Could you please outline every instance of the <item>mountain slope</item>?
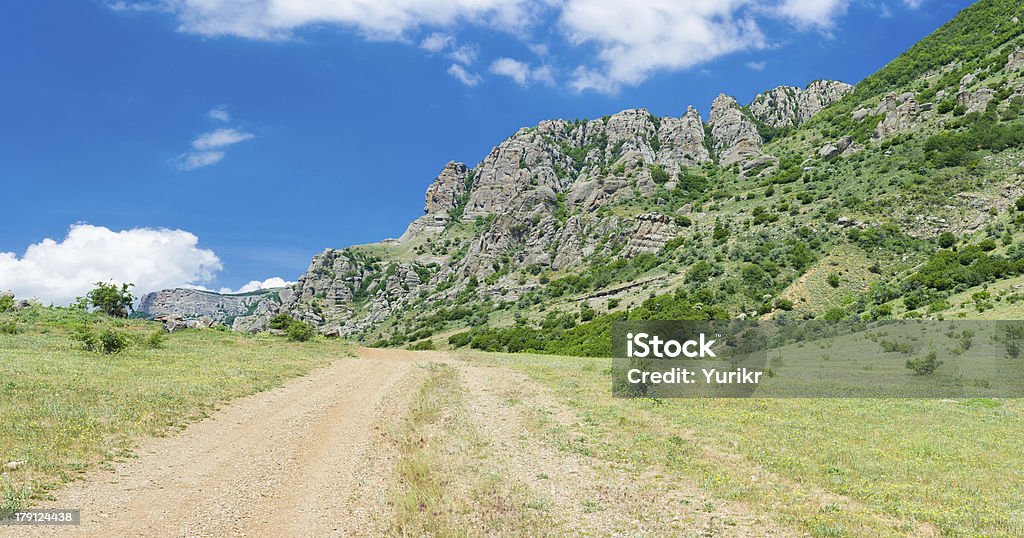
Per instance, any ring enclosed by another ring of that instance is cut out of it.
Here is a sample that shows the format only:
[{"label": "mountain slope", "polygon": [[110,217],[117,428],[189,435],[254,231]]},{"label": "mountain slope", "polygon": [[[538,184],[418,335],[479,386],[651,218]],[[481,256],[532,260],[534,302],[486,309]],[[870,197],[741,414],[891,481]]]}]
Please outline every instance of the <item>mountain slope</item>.
[{"label": "mountain slope", "polygon": [[[1009,287],[1002,297],[985,297],[980,289],[1024,271],[1024,252],[1012,238],[1023,221],[1015,206],[1022,193],[1024,87],[1021,10],[1013,1],[980,1],[856,87],[833,81],[814,81],[805,88],[782,87],[766,91],[744,107],[725,94],[715,99],[706,123],[692,107],[678,117],[657,117],[640,108],[593,120],[551,120],[517,131],[474,166],[449,162],[427,190],[424,212],[398,240],[320,253],[294,287],[279,293],[280,306],[269,299],[260,315],[237,318],[235,327],[259,329],[279,311],[316,324],[323,332],[394,345],[447,337],[469,326],[476,329],[451,341],[490,349],[596,352],[573,345],[603,330],[611,316],[690,317],[783,316],[828,318],[967,315],[1008,306],[1010,317],[1019,295]],[[969,301],[950,302],[968,292]]]}]

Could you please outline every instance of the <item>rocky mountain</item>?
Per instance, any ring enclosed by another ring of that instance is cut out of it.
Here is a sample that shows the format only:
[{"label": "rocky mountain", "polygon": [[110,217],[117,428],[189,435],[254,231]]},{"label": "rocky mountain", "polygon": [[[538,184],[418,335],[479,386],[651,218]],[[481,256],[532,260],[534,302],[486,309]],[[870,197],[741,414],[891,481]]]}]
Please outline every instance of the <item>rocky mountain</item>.
[{"label": "rocky mountain", "polygon": [[750,113],[761,122],[776,128],[800,126],[828,106],[838,101],[853,90],[853,86],[839,81],[819,80],[811,83],[804,89],[790,86],[781,86],[757,95],[749,106]]},{"label": "rocky mountain", "polygon": [[[692,105],[679,115],[660,117],[636,108],[592,120],[549,120],[517,130],[474,165],[449,161],[427,188],[423,212],[398,240],[321,252],[293,287],[234,307],[199,294],[163,295],[163,310],[206,312],[210,309],[173,306],[177,301],[216,304],[237,330],[261,330],[272,315],[281,312],[316,325],[323,333],[399,345],[475,327],[475,334],[523,325],[540,332],[570,330],[617,315],[630,315],[662,297],[685,297],[693,312],[733,316],[865,317],[935,315],[955,307],[960,293],[1018,275],[1016,261],[1024,257],[1012,235],[1024,222],[1013,213],[1024,190],[1024,86],[1020,7],[1003,0],[983,0],[855,87],[838,81],[817,80],[802,88],[784,86],[763,92],[745,106],[726,94],[715,98],[706,121]],[[973,255],[956,263],[1002,268],[995,272],[945,274],[947,257]]]},{"label": "rocky mountain", "polygon": [[282,294],[287,297],[289,290],[263,290],[246,294],[226,295],[200,290],[181,288],[175,288],[147,294],[140,299],[136,308],[136,313],[149,317],[169,316],[189,320],[208,319],[210,323],[223,324],[240,331],[247,332],[265,325],[268,312],[278,312]]}]

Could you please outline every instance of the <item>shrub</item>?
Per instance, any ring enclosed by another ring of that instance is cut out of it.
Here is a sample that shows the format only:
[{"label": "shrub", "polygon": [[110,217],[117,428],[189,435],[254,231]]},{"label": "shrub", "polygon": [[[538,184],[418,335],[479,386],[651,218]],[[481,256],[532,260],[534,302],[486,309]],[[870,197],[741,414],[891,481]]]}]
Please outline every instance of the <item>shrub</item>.
[{"label": "shrub", "polygon": [[939,247],[947,249],[951,247],[956,243],[956,239],[955,235],[947,231],[939,235],[937,239],[938,245]]},{"label": "shrub", "polygon": [[906,368],[913,371],[915,375],[932,375],[944,362],[937,360],[937,355],[935,351],[932,351],[925,355],[925,356],[914,359],[908,359],[905,364]]},{"label": "shrub", "polygon": [[303,342],[311,340],[315,335],[315,329],[310,325],[301,321],[296,320],[292,320],[292,323],[285,329],[287,338],[292,341]]},{"label": "shrub", "polygon": [[134,298],[130,292],[134,284],[128,283],[124,283],[119,288],[116,284],[110,283],[97,282],[94,289],[87,294],[85,298],[88,303],[95,308],[113,317],[127,318],[132,309],[132,305]]},{"label": "shrub", "polygon": [[13,308],[14,304],[14,297],[10,295],[4,295],[0,296],[0,313],[6,312]]},{"label": "shrub", "polygon": [[909,341],[886,340],[881,340],[879,343],[883,351],[887,353],[900,353],[906,355],[913,353],[913,346]]},{"label": "shrub", "polygon": [[435,346],[432,340],[428,339],[417,342],[410,347],[411,350],[419,351],[430,350],[434,350]]},{"label": "shrub", "polygon": [[674,218],[676,225],[683,227],[690,227],[692,224],[692,220],[687,216],[683,215],[679,215]]},{"label": "shrub", "polygon": [[620,299],[616,298],[613,298],[609,299],[607,304],[608,308],[609,309],[613,309],[618,307],[620,303]]},{"label": "shrub", "polygon": [[123,333],[111,329],[107,329],[100,334],[98,338],[99,350],[107,354],[111,354],[120,352],[127,348],[129,344],[129,338]]},{"label": "shrub", "polygon": [[451,335],[448,339],[448,344],[456,348],[464,347],[470,343],[471,339],[471,335],[469,331],[465,331],[467,332],[458,333]]},{"label": "shrub", "polygon": [[828,274],[826,281],[831,288],[838,288],[841,282],[840,278],[838,274],[833,272]]},{"label": "shrub", "polygon": [[91,329],[84,325],[79,325],[73,328],[72,337],[73,339],[81,344],[84,349],[88,351],[97,351],[99,347],[99,341],[95,334]]},{"label": "shrub", "polygon": [[822,320],[831,321],[838,321],[847,318],[847,312],[841,308],[837,307],[832,307],[827,310],[820,316]]},{"label": "shrub", "polygon": [[163,348],[163,343],[166,337],[166,334],[163,329],[157,329],[152,333],[145,339],[145,343],[146,347],[153,349]]},{"label": "shrub", "polygon": [[0,334],[14,335],[19,333],[20,329],[16,321],[12,319],[6,320],[0,320]]}]

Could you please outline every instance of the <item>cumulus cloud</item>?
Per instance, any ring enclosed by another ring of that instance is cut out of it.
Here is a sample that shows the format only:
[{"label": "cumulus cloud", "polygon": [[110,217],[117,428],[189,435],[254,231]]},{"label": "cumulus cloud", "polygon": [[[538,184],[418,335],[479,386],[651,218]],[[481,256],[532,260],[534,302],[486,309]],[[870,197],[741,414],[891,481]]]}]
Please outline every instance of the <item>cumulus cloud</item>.
[{"label": "cumulus cloud", "polygon": [[210,36],[232,35],[240,37],[269,40],[289,38],[298,28],[312,25],[335,24],[354,28],[367,37],[378,39],[401,39],[412,30],[424,27],[450,27],[460,22],[507,28],[520,27],[531,18],[531,13],[537,4],[536,0],[247,0],[164,0],[164,5],[178,16],[180,30]]},{"label": "cumulus cloud", "polygon": [[224,294],[237,294],[248,293],[260,290],[269,289],[280,288],[293,285],[296,282],[287,281],[279,277],[272,277],[262,281],[258,280],[252,280],[235,291],[227,287],[219,289],[219,293]]},{"label": "cumulus cloud", "polygon": [[77,224],[72,226],[63,240],[46,239],[29,247],[21,257],[11,252],[0,252],[0,290],[13,290],[18,297],[35,298],[46,303],[67,304],[88,292],[97,281],[129,282],[135,284],[134,293],[138,295],[161,289],[205,282],[209,282],[222,267],[221,261],[212,250],[198,248],[198,236],[183,230],[136,228],[117,232],[101,226]]},{"label": "cumulus cloud", "polygon": [[750,69],[756,71],[763,71],[767,65],[767,61],[748,61],[745,65]]},{"label": "cumulus cloud", "polygon": [[448,68],[447,72],[465,85],[470,87],[474,87],[481,82],[482,78],[478,75],[469,72],[461,65],[457,64],[453,64]]},{"label": "cumulus cloud", "polygon": [[[329,25],[352,29],[369,39],[404,41],[431,53],[442,53],[459,65],[447,68],[450,74],[471,87],[482,79],[466,69],[482,54],[476,46],[458,44],[457,28],[474,27],[504,32],[519,40],[542,59],[545,66],[560,65],[569,78],[568,85],[577,90],[594,90],[611,93],[623,86],[636,86],[659,72],[685,70],[732,53],[771,46],[773,40],[762,31],[764,21],[780,21],[797,30],[829,34],[852,0],[634,0],[625,3],[618,0],[374,0],[163,0],[158,4],[177,18],[181,31],[210,36],[230,36],[266,40],[289,39],[301,28]],[[502,75],[523,86],[535,75],[524,76],[504,63]],[[551,45],[564,38],[569,50],[551,49]],[[922,0],[902,0],[910,8],[918,7]],[[129,9],[135,2],[117,2],[117,9]],[[541,67],[538,76],[551,75],[552,67]],[[542,28],[537,22],[556,21],[552,28]],[[540,35],[554,38],[548,43],[537,43]]]},{"label": "cumulus cloud", "polygon": [[591,45],[597,48],[596,56],[600,69],[586,66],[576,72],[571,85],[578,90],[590,89],[613,91],[621,85],[636,85],[658,71],[685,69],[729,53],[765,46],[765,39],[751,15],[738,13],[738,8],[747,2],[740,0],[696,0],[689,2],[676,2],[672,0],[638,0],[628,3],[611,0],[569,0],[561,14],[561,24],[572,42],[578,45]]},{"label": "cumulus cloud", "polygon": [[492,63],[489,69],[491,73],[507,77],[513,80],[517,84],[524,87],[533,82],[542,82],[548,84],[554,84],[554,79],[552,69],[548,66],[533,67],[528,63],[510,58],[499,58]]},{"label": "cumulus cloud", "polygon": [[255,135],[231,128],[221,128],[198,136],[191,142],[192,150],[181,155],[177,159],[178,165],[181,170],[189,171],[215,164],[223,160],[226,154],[224,149],[232,145],[252,139]]}]

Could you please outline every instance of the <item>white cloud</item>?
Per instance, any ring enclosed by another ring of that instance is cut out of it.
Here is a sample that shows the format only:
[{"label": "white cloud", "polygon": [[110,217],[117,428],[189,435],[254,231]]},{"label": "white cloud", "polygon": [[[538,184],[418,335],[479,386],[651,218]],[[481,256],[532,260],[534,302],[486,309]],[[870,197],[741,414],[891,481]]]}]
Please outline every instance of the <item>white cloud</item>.
[{"label": "white cloud", "polygon": [[208,150],[221,148],[252,139],[254,135],[231,128],[223,128],[199,135],[192,143],[192,147],[197,150]]},{"label": "white cloud", "polygon": [[35,298],[46,303],[66,304],[85,294],[100,280],[135,284],[134,293],[138,295],[162,289],[210,281],[223,265],[213,250],[198,248],[198,236],[181,230],[138,228],[120,231],[87,224],[72,225],[62,242],[46,239],[29,247],[21,257],[12,252],[0,252],[0,290],[13,290],[18,297]]},{"label": "white cloud", "polygon": [[[784,21],[793,29],[829,34],[852,0],[605,0],[162,0],[157,4],[176,16],[181,31],[210,36],[231,36],[265,40],[288,39],[303,28],[331,25],[352,29],[369,39],[404,41],[431,53],[443,53],[461,67],[448,67],[448,72],[471,87],[482,79],[465,68],[477,61],[481,51],[473,45],[459,45],[457,29],[473,27],[503,32],[520,41],[542,59],[543,65],[564,65],[570,87],[614,93],[619,87],[637,85],[660,72],[688,69],[732,53],[771,46],[772,40],[762,32],[761,23],[767,20]],[[547,36],[568,41],[568,52],[548,48],[556,41],[538,42],[538,37]],[[119,2],[110,6],[123,10],[135,5],[151,5],[147,2]],[[541,27],[539,21],[557,20],[553,29]],[[917,7],[924,0],[900,0],[910,7]],[[552,74],[552,67],[543,68],[537,75]],[[518,84],[524,77],[508,74]],[[426,34],[417,41],[411,36]]]},{"label": "white cloud", "polygon": [[745,65],[750,69],[756,71],[763,71],[767,65],[767,61],[748,61]]},{"label": "white cloud", "polygon": [[225,156],[225,152],[221,151],[192,151],[178,156],[177,163],[180,170],[189,171],[215,164],[221,161]]},{"label": "white cloud", "polygon": [[189,171],[215,164],[224,159],[226,155],[224,149],[232,145],[252,139],[254,135],[232,128],[221,128],[197,136],[191,143],[193,150],[180,155],[176,160],[180,170]]},{"label": "white cloud", "polygon": [[208,112],[208,117],[213,120],[226,123],[230,122],[231,118],[229,113],[224,106],[220,106],[212,109]]},{"label": "white cloud", "polygon": [[490,72],[499,75],[505,76],[510,78],[517,84],[524,87],[528,85],[532,82],[543,82],[547,84],[553,84],[554,80],[552,69],[548,66],[542,66],[534,68],[527,63],[510,58],[499,58],[492,63],[490,67]]},{"label": "white cloud", "polygon": [[482,81],[482,78],[478,75],[469,72],[462,66],[458,64],[453,64],[448,68],[447,72],[454,77],[467,86],[474,87]]},{"label": "white cloud", "polygon": [[574,45],[595,47],[598,66],[584,66],[576,71],[571,84],[576,90],[593,89],[606,92],[614,91],[621,85],[637,85],[658,71],[685,69],[729,53],[765,46],[765,39],[751,15],[737,12],[748,3],[744,0],[695,0],[688,2],[677,2],[673,0],[635,0],[627,4],[616,0],[569,0],[562,11],[560,22],[565,33]]},{"label": "white cloud", "polygon": [[230,35],[256,39],[282,39],[290,37],[295,30],[313,25],[332,24],[354,27],[365,36],[377,39],[402,39],[409,31],[422,27],[450,27],[460,22],[466,22],[509,29],[520,28],[530,17],[537,0],[244,0],[164,0],[165,7],[177,14],[180,30],[210,36]]},{"label": "white cloud", "polygon": [[778,9],[778,14],[799,26],[808,26],[826,30],[832,27],[836,18],[845,13],[848,6],[849,0],[783,0]]},{"label": "white cloud", "polygon": [[295,282],[286,281],[279,277],[272,277],[262,281],[256,280],[252,280],[236,290],[232,290],[226,287],[219,290],[220,294],[236,294],[247,293],[260,290],[267,289],[279,288],[293,285]]},{"label": "white cloud", "polygon": [[439,52],[445,49],[453,40],[452,36],[438,32],[434,32],[422,40],[419,46],[423,49],[433,53]]},{"label": "white cloud", "polygon": [[910,9],[917,9],[921,7],[923,0],[902,0],[905,6]]},{"label": "white cloud", "polygon": [[464,45],[453,49],[448,56],[451,59],[457,62],[465,65],[469,65],[475,62],[479,54],[479,49],[474,45]]}]

